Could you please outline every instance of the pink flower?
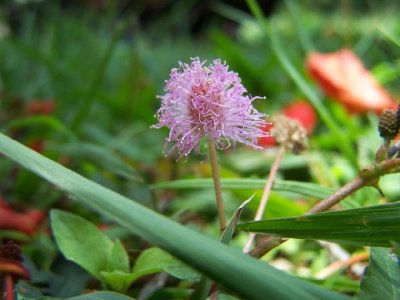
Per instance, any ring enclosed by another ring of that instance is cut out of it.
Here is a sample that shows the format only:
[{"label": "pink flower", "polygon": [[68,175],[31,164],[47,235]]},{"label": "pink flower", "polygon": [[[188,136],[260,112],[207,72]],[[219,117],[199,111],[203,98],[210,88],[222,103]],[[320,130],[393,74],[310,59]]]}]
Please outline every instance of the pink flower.
[{"label": "pink flower", "polygon": [[210,138],[220,150],[228,147],[233,143],[240,142],[251,146],[257,149],[262,149],[256,143],[258,137],[267,135],[260,128],[265,124],[264,115],[256,110],[252,104],[253,100],[260,98],[249,96],[237,73],[228,70],[228,66],[217,59],[207,66],[197,58],[193,58],[191,64],[180,63],[180,67],[171,70],[170,78],[166,83],[165,94],[159,97],[162,101],[161,107],[156,114],[159,123],[153,126],[155,128],[166,127],[170,129],[170,133],[166,143],[175,143],[171,150],[177,146],[180,155],[186,156],[194,149],[198,151],[200,141],[205,137]]}]

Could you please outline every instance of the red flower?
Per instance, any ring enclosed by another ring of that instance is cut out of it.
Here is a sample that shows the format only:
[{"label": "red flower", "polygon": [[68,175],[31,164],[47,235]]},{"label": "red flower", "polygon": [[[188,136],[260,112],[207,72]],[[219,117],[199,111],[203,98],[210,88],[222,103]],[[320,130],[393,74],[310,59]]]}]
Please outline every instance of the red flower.
[{"label": "red flower", "polygon": [[32,209],[22,213],[17,212],[12,209],[5,200],[0,197],[0,229],[15,230],[31,235],[35,233],[46,216],[45,212],[40,210]]},{"label": "red flower", "polygon": [[283,114],[288,117],[299,121],[301,125],[305,128],[308,134],[312,133],[316,125],[317,121],[317,117],[314,108],[307,102],[303,100],[298,100],[288,105],[283,108]]},{"label": "red flower", "polygon": [[396,101],[384,90],[371,74],[364,66],[360,59],[349,49],[343,49],[337,52],[325,54],[317,53],[312,53],[307,56],[307,67],[313,79],[317,81],[326,94],[334,98],[344,105],[349,112],[357,113],[372,111],[379,113],[388,108],[395,108],[397,105]]}]

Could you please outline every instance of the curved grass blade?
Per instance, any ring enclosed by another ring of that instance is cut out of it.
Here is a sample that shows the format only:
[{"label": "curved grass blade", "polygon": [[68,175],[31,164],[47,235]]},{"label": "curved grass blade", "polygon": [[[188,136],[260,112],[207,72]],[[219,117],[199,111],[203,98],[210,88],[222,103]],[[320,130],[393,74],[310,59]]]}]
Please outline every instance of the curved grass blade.
[{"label": "curved grass blade", "polygon": [[134,234],[163,249],[226,287],[245,299],[254,300],[260,299],[260,295],[268,295],[268,299],[274,300],[321,299],[331,300],[344,299],[351,299],[347,296],[329,291],[310,283],[277,270],[265,263],[245,255],[195,231],[185,227],[113,191],[103,187],[52,161],[0,133],[0,152],[26,168],[47,180],[83,203],[105,216],[126,227]]},{"label": "curved grass blade", "polygon": [[356,245],[390,247],[392,241],[400,241],[400,237],[398,233],[400,230],[400,202],[357,209],[351,209],[343,211],[330,212],[298,217],[287,218],[268,220],[238,224],[236,228],[240,230],[263,233],[290,238],[296,238],[322,240]]},{"label": "curved grass blade", "polygon": [[[331,194],[334,190],[320,185],[306,182],[294,181],[276,180],[273,185],[273,190],[289,192],[309,197],[324,198]],[[213,188],[213,184],[212,179],[188,179],[162,182],[152,185],[152,188],[157,189],[184,189],[207,188]],[[221,179],[222,188],[227,189],[240,189],[263,190],[265,183],[265,179],[232,178]]]}]

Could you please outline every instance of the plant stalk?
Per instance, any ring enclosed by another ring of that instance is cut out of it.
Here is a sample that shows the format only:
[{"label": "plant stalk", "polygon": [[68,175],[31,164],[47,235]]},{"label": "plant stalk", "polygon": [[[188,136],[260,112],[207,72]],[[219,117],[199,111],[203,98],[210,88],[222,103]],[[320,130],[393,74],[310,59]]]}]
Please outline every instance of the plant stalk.
[{"label": "plant stalk", "polygon": [[14,286],[12,276],[11,274],[7,274],[4,278],[4,300],[13,300],[15,299],[14,294]]},{"label": "plant stalk", "polygon": [[226,227],[226,221],[224,211],[224,204],[222,194],[222,190],[219,170],[216,151],[215,145],[211,138],[208,138],[208,144],[210,159],[211,168],[212,172],[214,187],[216,200],[217,210],[220,228],[221,233],[223,232]]},{"label": "plant stalk", "polygon": [[[275,159],[270,171],[268,178],[264,187],[263,193],[257,210],[256,215],[254,221],[262,220],[261,219],[264,214],[265,210],[269,197],[272,187],[274,181],[276,177],[277,172],[285,150],[285,149],[282,145],[278,151],[276,155]],[[255,238],[256,234],[254,233],[250,233],[247,241],[243,249],[243,253],[249,253]]]},{"label": "plant stalk", "polygon": [[[377,187],[378,182],[380,177],[394,172],[398,172],[400,168],[400,158],[386,160],[379,163],[375,163],[368,167],[360,171],[358,176],[329,196],[312,207],[305,215],[308,215],[325,211],[337,204],[345,198],[363,187],[368,186]],[[287,238],[277,237],[268,237],[249,253],[254,257],[260,258],[261,257],[276,247],[288,240]]]}]

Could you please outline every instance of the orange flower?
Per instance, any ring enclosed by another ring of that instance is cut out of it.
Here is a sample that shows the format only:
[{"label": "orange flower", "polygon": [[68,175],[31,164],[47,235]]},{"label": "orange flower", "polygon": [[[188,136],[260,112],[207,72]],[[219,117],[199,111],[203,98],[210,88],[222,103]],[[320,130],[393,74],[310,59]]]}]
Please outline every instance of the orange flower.
[{"label": "orange flower", "polygon": [[313,79],[317,81],[326,94],[334,98],[344,105],[349,112],[356,113],[360,113],[370,111],[381,112],[387,108],[395,108],[397,103],[380,85],[368,70],[364,66],[360,59],[349,49],[343,49],[337,52],[325,54],[317,53],[312,53],[308,55],[306,63],[309,71]]}]

